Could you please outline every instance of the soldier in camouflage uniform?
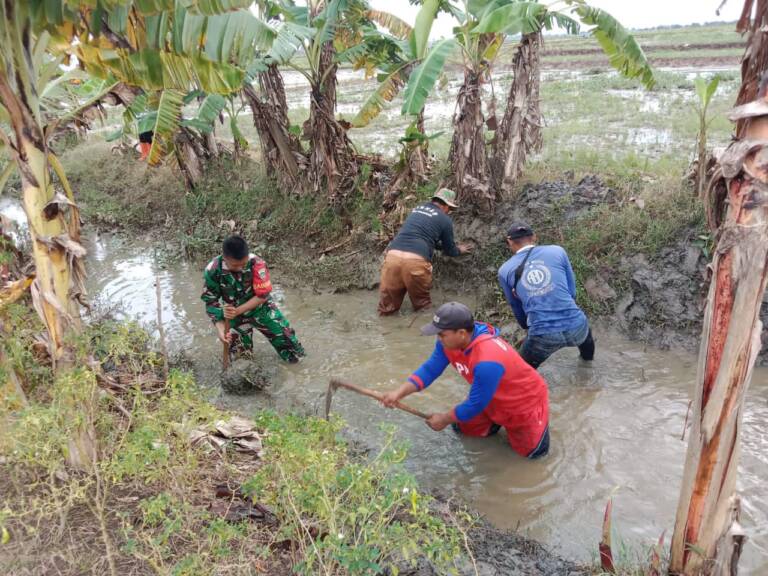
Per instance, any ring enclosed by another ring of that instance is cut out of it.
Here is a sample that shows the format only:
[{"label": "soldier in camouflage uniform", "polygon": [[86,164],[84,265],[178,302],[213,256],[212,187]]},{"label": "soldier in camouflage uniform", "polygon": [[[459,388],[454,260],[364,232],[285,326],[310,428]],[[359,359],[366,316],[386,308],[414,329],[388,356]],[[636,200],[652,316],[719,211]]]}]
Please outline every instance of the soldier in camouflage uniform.
[{"label": "soldier in camouflage uniform", "polygon": [[229,343],[231,352],[249,351],[253,348],[252,332],[254,328],[264,335],[283,360],[294,363],[306,353],[288,322],[270,297],[272,287],[267,266],[261,258],[249,253],[247,243],[240,236],[231,236],[224,241],[221,255],[214,258],[206,267],[204,273],[204,290],[201,297],[205,304],[207,313],[214,323],[220,340]]}]

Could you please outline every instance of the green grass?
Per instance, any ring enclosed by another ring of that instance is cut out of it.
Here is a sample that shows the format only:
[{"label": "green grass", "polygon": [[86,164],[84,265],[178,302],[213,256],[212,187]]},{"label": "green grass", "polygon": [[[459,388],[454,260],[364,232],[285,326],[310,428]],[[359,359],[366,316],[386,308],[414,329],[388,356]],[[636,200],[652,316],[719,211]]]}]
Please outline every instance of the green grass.
[{"label": "green grass", "polygon": [[[735,31],[735,23],[720,23],[706,26],[691,26],[672,28],[671,27],[646,30],[633,30],[632,34],[642,47],[655,46],[710,43],[715,44],[738,42],[742,42],[743,38]],[[557,36],[545,36],[545,50],[562,50],[591,48],[600,49],[599,44],[591,36],[579,37],[559,35]]]},{"label": "green grass", "polygon": [[[729,48],[716,49],[676,50],[660,50],[646,53],[652,65],[655,60],[665,59],[680,60],[683,64],[687,59],[702,58],[729,58],[733,65],[737,65],[744,51],[743,48]],[[543,53],[542,60],[543,64],[564,63],[575,61],[580,63],[589,62],[594,62],[595,65],[602,64],[608,66],[608,57],[602,53],[598,54],[583,54],[573,55],[549,54]]]},{"label": "green grass", "polygon": [[[463,532],[476,520],[461,510],[436,513],[431,499],[400,466],[407,453],[388,431],[381,451],[368,457],[356,457],[348,444],[338,438],[343,421],[262,412],[256,416],[254,426],[263,442],[263,454],[241,456],[232,446],[213,452],[205,442],[193,444],[190,434],[195,430],[210,431],[214,423],[233,416],[214,407],[189,375],[172,369],[167,381],[162,379],[159,359],[146,333],[134,324],[103,321],[91,324],[75,343],[76,367],[49,379],[22,409],[0,396],[0,480],[5,488],[0,520],[3,552],[0,563],[2,573],[43,573],[54,561],[60,573],[153,573],[194,576],[219,574],[225,564],[227,574],[340,574],[365,576],[414,566],[419,560],[428,560],[440,574],[452,574],[465,553]],[[67,466],[68,440],[86,428],[99,448],[99,458],[76,470]],[[272,514],[258,522],[235,514],[253,504],[266,505]],[[14,342],[29,349],[34,339],[15,333]],[[96,384],[106,378],[121,382],[124,389]],[[28,392],[28,371],[18,370]],[[18,322],[3,309],[0,320]],[[222,488],[234,493],[224,498],[215,496]],[[92,368],[94,358],[102,364],[98,373]],[[157,393],[145,394],[148,381]]]}]

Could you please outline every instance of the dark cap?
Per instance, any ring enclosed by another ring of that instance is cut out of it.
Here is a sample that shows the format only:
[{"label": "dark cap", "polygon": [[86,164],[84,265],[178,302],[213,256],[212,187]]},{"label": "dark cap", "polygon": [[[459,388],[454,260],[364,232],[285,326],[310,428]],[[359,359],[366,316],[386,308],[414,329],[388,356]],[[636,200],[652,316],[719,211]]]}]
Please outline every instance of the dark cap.
[{"label": "dark cap", "polygon": [[527,223],[520,221],[521,222],[516,222],[511,225],[507,232],[507,238],[512,239],[517,239],[534,235],[533,229]]},{"label": "dark cap", "polygon": [[458,302],[449,302],[439,307],[434,314],[432,322],[423,326],[421,330],[422,335],[436,335],[443,330],[471,329],[474,322],[473,314],[468,307]]}]

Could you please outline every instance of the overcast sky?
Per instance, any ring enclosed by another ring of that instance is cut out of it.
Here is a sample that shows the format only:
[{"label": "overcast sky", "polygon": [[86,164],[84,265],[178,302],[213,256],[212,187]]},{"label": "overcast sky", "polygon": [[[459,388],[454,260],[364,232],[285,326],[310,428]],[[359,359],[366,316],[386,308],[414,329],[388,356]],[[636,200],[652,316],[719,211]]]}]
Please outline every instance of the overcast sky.
[{"label": "overcast sky", "polygon": [[[663,25],[700,23],[714,21],[735,21],[740,15],[740,11],[743,6],[743,0],[728,0],[719,16],[715,13],[722,0],[591,0],[588,4],[608,11],[624,25],[631,28],[646,28]],[[370,4],[375,8],[393,13],[412,25],[419,7],[410,5],[408,0],[369,0]],[[455,23],[448,15],[441,14],[433,28],[431,38],[435,39],[449,35]]]}]

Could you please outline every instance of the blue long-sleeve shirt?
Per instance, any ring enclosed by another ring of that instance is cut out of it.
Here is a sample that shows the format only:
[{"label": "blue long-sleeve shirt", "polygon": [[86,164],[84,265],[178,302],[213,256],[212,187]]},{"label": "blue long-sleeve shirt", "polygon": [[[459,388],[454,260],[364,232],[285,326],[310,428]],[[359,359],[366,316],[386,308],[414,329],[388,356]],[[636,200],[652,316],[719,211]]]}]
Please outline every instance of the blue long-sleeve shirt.
[{"label": "blue long-sleeve shirt", "polygon": [[[457,420],[462,421],[470,420],[482,412],[491,401],[504,374],[504,367],[498,362],[479,362],[474,368],[472,384],[469,395],[466,400],[455,407],[454,412]],[[425,389],[441,375],[449,363],[441,342],[437,340],[433,351],[429,359],[420,366],[408,379],[412,383],[420,390]],[[472,340],[483,334],[489,333],[487,325],[476,323]]]},{"label": "blue long-sleeve shirt", "polygon": [[[586,321],[585,315],[576,303],[576,283],[571,264],[564,249],[556,245],[526,247],[518,252],[500,267],[498,274],[498,279],[505,296],[521,326],[528,329],[529,335],[540,335],[576,329]],[[516,270],[530,252],[522,274],[516,286],[517,298],[513,293]]]}]

